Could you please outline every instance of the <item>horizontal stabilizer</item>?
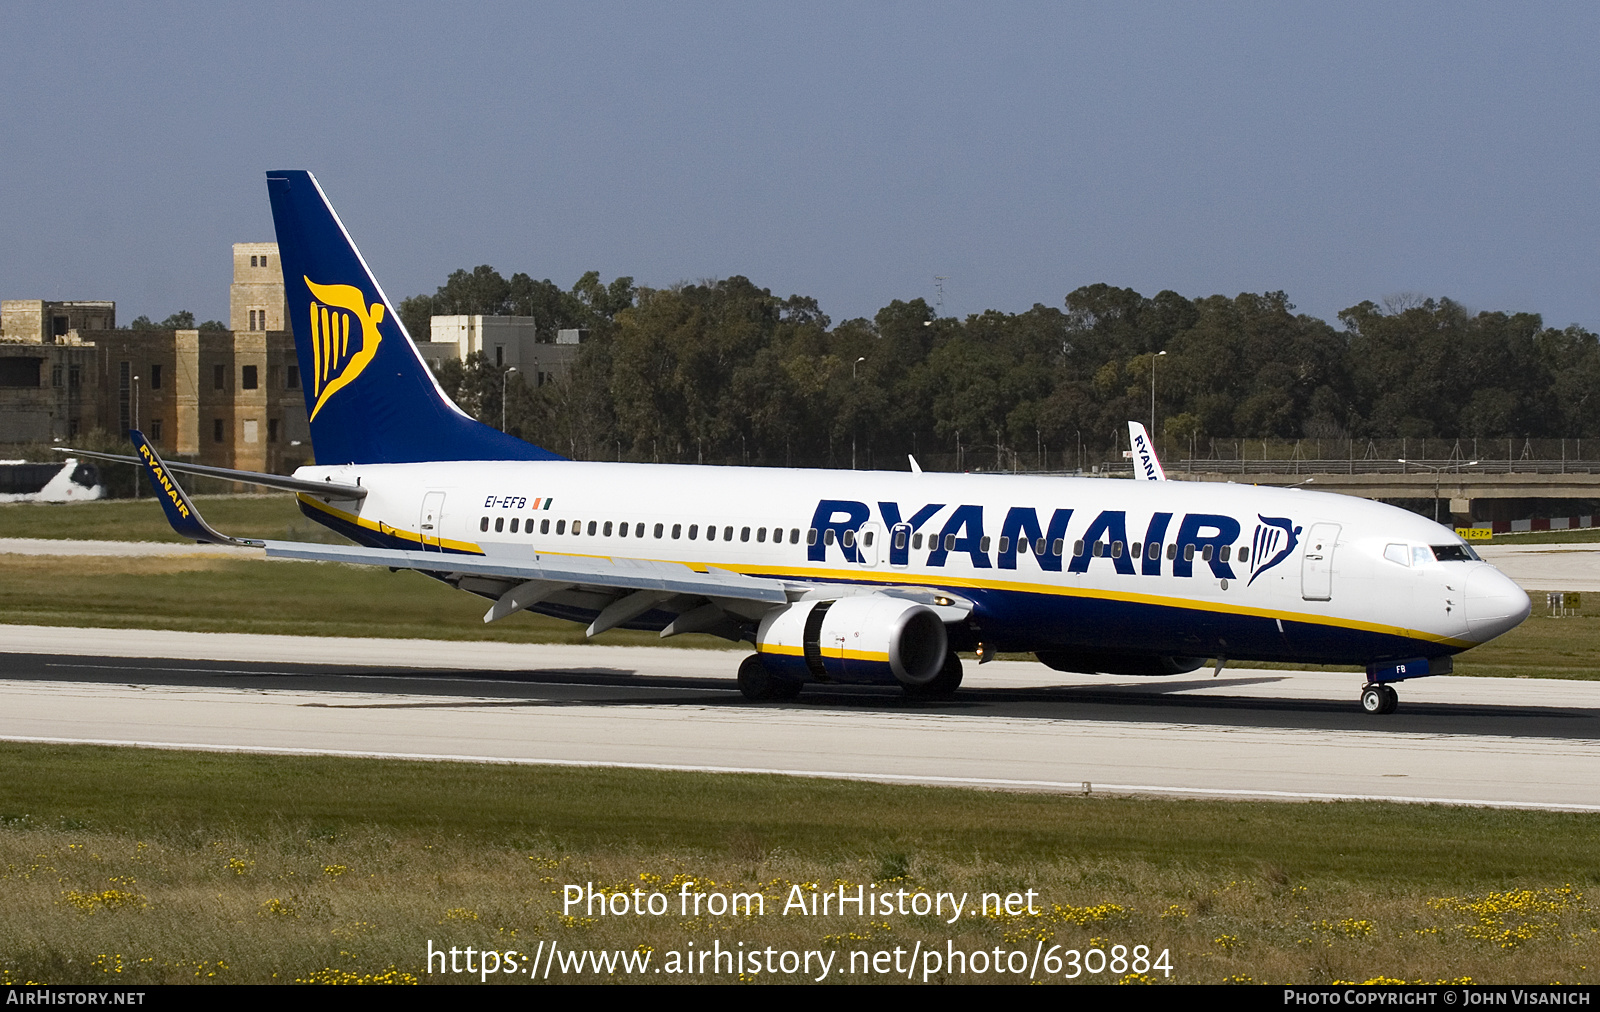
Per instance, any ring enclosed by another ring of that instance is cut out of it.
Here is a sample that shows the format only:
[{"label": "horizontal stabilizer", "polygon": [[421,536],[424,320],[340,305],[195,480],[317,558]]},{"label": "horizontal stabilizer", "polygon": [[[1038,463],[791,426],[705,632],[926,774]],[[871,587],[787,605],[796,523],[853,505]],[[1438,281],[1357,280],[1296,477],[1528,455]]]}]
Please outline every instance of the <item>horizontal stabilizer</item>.
[{"label": "horizontal stabilizer", "polygon": [[[307,493],[326,498],[349,500],[360,500],[366,497],[368,491],[360,486],[326,481],[310,481],[286,476],[246,471],[182,462],[163,462],[163,466],[169,471],[227,480],[290,491]],[[58,447],[57,452],[68,453],[110,462],[144,466],[146,462],[140,457]]]}]

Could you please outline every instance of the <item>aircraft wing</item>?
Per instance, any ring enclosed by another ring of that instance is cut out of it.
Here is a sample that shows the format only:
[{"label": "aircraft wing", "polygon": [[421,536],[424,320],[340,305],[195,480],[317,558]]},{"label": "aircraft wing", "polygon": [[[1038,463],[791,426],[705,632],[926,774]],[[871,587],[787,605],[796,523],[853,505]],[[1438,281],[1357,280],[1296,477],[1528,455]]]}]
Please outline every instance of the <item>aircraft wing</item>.
[{"label": "aircraft wing", "polygon": [[[782,604],[791,600],[784,582],[758,579],[711,567],[700,573],[683,564],[645,560],[563,556],[538,556],[526,561],[464,554],[268,541],[264,543],[268,558],[335,562],[442,573],[467,574],[575,586],[592,586],[610,589],[667,592]],[[808,586],[795,585],[797,598]]]},{"label": "aircraft wing", "polygon": [[[712,566],[697,569],[683,563],[628,558],[552,555],[512,558],[466,554],[234,538],[217,532],[203,519],[162,458],[141,431],[131,432],[139,456],[128,459],[145,467],[171,524],[179,533],[200,542],[265,548],[268,558],[333,562],[415,570],[438,575],[459,586],[471,579],[479,585],[471,589],[496,599],[483,620],[491,622],[563,593],[593,591],[601,592],[599,613],[587,632],[592,636],[659,608],[680,615],[661,635],[698,631],[726,634],[737,630],[727,626],[729,613],[749,618],[766,610],[808,597],[847,595],[853,588],[836,584],[754,578]],[[932,588],[884,586],[869,591],[924,603],[945,622],[962,621],[974,608],[972,600]],[[322,483],[300,482],[322,496],[329,493]],[[355,486],[332,486],[337,489],[365,490]]]},{"label": "aircraft wing", "polygon": [[[320,496],[348,500],[358,500],[366,498],[367,490],[357,485],[311,481],[285,476],[182,462],[172,463],[157,458],[161,467],[167,471],[183,473],[234,481],[295,492],[304,492]],[[143,457],[57,447],[57,451],[104,461],[127,464],[143,467],[148,463]],[[149,444],[142,433],[135,431],[132,435],[136,444]]]}]

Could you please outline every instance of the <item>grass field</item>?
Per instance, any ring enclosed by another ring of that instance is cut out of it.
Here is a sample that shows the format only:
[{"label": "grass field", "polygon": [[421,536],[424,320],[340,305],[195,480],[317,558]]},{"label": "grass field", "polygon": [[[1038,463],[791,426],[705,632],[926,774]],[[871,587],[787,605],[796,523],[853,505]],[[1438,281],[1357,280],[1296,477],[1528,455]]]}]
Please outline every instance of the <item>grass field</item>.
[{"label": "grass field", "polygon": [[[1147,970],[1147,982],[1446,980],[1529,982],[1592,980],[1600,955],[1600,917],[1587,899],[1596,887],[1600,816],[1389,805],[1238,803],[1046,796],[751,776],[199,754],[145,750],[0,744],[0,983],[426,979],[426,943],[531,952],[540,944],[652,953],[657,965],[687,945],[832,951],[845,966],[852,951],[923,947],[1036,952],[1143,945],[1168,952],[1173,975]],[[795,884],[804,895],[874,882],[881,889],[979,894],[1036,893],[1035,912],[946,919],[913,914],[804,916],[780,913]],[[737,891],[763,894],[765,916],[609,916],[561,909],[562,886],[589,883],[613,891]],[[733,974],[649,974],[647,981],[737,980]],[[1078,978],[1105,983],[1134,975],[1127,967]],[[968,970],[943,980],[1017,980]],[[906,979],[892,974],[833,977],[847,981]],[[596,978],[557,969],[551,980]]]},{"label": "grass field", "polygon": [[615,629],[586,642],[582,625],[524,612],[486,626],[481,619],[489,603],[414,572],[335,564],[222,559],[211,557],[69,557],[0,555],[0,622],[21,624],[324,636],[367,636],[531,643],[582,643],[717,648],[734,647],[729,641],[692,633],[663,640],[654,633]]},{"label": "grass field", "polygon": [[[104,500],[66,505],[26,503],[0,504],[0,537],[168,542],[179,543],[185,541],[172,531],[159,504],[148,496],[141,499]],[[195,504],[215,529],[232,536],[341,543],[349,542],[302,516],[293,497],[282,494],[195,496]]]}]

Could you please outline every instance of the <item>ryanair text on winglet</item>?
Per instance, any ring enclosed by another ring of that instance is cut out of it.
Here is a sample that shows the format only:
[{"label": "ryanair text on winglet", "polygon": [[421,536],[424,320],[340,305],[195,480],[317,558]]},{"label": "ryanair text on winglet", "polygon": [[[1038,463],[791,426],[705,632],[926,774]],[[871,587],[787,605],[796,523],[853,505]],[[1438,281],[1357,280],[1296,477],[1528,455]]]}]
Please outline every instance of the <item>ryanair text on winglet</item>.
[{"label": "ryanair text on winglet", "polygon": [[148,446],[141,444],[139,450],[155,477],[160,483],[162,488],[182,517],[188,519],[190,515],[189,509],[177,490],[175,486],[167,476],[164,468],[154,462],[152,454]]}]

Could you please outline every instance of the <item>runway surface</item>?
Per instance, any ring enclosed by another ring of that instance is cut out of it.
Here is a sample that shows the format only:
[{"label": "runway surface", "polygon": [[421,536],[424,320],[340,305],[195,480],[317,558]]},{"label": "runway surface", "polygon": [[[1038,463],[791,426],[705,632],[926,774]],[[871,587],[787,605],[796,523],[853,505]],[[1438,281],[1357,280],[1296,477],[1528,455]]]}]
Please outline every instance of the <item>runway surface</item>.
[{"label": "runway surface", "polygon": [[1507,544],[1486,545],[1475,548],[1481,556],[1527,590],[1600,592],[1600,543],[1556,543],[1523,545]]},{"label": "runway surface", "polygon": [[967,682],[953,701],[913,702],[895,690],[810,686],[795,703],[748,704],[733,685],[740,651],[339,639],[0,626],[0,738],[17,741],[88,742],[186,748],[755,772],[1040,790],[1294,799],[1360,798],[1600,811],[1600,683],[1439,676],[1402,685],[1399,713],[1369,718],[1355,706],[1360,674],[1233,669],[1154,679],[1067,675],[1027,662],[967,663]]}]

